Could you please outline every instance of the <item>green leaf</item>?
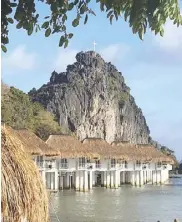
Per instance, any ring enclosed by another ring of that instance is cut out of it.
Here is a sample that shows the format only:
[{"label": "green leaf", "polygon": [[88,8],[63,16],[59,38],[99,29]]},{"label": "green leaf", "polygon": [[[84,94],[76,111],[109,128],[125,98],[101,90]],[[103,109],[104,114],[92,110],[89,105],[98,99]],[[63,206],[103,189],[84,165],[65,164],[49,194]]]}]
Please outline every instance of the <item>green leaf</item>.
[{"label": "green leaf", "polygon": [[45,21],[41,27],[47,29],[49,25],[49,22],[47,20],[46,23]]},{"label": "green leaf", "polygon": [[67,19],[67,15],[65,13],[62,18],[62,20],[64,23]]},{"label": "green leaf", "polygon": [[144,32],[143,29],[140,29],[138,34],[139,34],[140,39],[143,40],[143,36]]},{"label": "green leaf", "polygon": [[116,11],[114,11],[114,14],[117,21],[118,19],[118,15]]},{"label": "green leaf", "polygon": [[68,35],[68,36],[70,40],[73,36],[73,33],[71,33]]},{"label": "green leaf", "polygon": [[104,3],[100,2],[100,10],[103,11],[104,11]]},{"label": "green leaf", "polygon": [[86,24],[88,20],[88,15],[86,14],[84,22],[84,24]]},{"label": "green leaf", "polygon": [[30,23],[28,31],[28,35],[31,35],[33,32],[33,23]]},{"label": "green leaf", "polygon": [[95,12],[94,11],[90,9],[89,11],[92,15],[96,16]]},{"label": "green leaf", "polygon": [[7,51],[7,48],[3,45],[1,45],[1,48],[4,53],[8,52]]},{"label": "green leaf", "polygon": [[73,9],[74,5],[74,3],[73,2],[69,4],[68,9],[69,11]]},{"label": "green leaf", "polygon": [[25,12],[23,11],[16,11],[14,18],[18,21],[22,20],[24,17],[25,16]]},{"label": "green leaf", "polygon": [[110,18],[110,24],[112,24],[112,22],[114,15],[111,15]]},{"label": "green leaf", "polygon": [[23,25],[21,21],[16,25],[17,30],[18,29],[22,28]]},{"label": "green leaf", "polygon": [[80,8],[80,14],[84,14],[87,10],[87,7],[85,5],[81,5],[83,6]]},{"label": "green leaf", "polygon": [[43,19],[47,19],[51,16],[47,16]]},{"label": "green leaf", "polygon": [[164,30],[163,28],[160,32],[160,34],[163,38],[164,34]]},{"label": "green leaf", "polygon": [[9,3],[10,7],[16,7],[17,5],[17,3]]},{"label": "green leaf", "polygon": [[14,22],[12,18],[9,18],[7,19],[9,23],[13,24]]},{"label": "green leaf", "polygon": [[65,37],[63,36],[61,36],[59,43],[59,47],[61,47],[65,41]]},{"label": "green leaf", "polygon": [[68,39],[65,40],[64,48],[66,48],[68,45]]},{"label": "green leaf", "polygon": [[74,3],[74,5],[77,5],[79,1],[80,0],[75,0]]},{"label": "green leaf", "polygon": [[57,10],[57,6],[56,2],[55,2],[51,4],[51,11],[56,12]]},{"label": "green leaf", "polygon": [[45,37],[48,37],[51,33],[51,28],[48,28],[45,33]]},{"label": "green leaf", "polygon": [[113,12],[112,10],[107,14],[107,18],[109,18]]},{"label": "green leaf", "polygon": [[72,26],[75,27],[79,25],[79,19],[77,17],[74,21],[73,19]]}]

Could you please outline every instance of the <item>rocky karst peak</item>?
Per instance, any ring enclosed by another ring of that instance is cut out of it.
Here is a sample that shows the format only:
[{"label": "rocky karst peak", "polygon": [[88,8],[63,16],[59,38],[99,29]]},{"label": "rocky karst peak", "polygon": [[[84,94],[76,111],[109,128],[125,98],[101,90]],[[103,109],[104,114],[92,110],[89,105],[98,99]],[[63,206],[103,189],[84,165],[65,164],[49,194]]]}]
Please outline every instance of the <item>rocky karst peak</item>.
[{"label": "rocky karst peak", "polygon": [[48,110],[56,115],[60,125],[67,127],[72,131],[75,131],[78,137],[82,139],[89,137],[103,138],[109,142],[119,140],[128,141],[132,143],[143,143],[145,144],[149,142],[149,129],[141,110],[136,104],[134,99],[130,94],[130,88],[125,83],[122,73],[118,71],[116,67],[110,63],[105,62],[101,56],[92,51],[80,52],[76,55],[76,62],[67,66],[66,72],[59,73],[55,71],[51,74],[50,82],[44,85],[39,89],[29,93],[33,100],[42,103]]}]

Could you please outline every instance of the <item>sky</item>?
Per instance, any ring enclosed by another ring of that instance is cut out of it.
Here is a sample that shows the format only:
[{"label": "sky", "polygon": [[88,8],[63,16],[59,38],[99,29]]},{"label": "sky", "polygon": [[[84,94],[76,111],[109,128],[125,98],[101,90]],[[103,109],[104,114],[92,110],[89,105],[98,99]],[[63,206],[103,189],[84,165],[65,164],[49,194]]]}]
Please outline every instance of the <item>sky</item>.
[{"label": "sky", "polygon": [[[165,145],[174,150],[178,160],[182,160],[182,28],[177,28],[168,20],[165,26],[164,38],[155,35],[149,31],[145,36],[142,42],[137,35],[133,35],[131,30],[126,22],[121,19],[111,25],[106,17],[106,14],[99,12],[97,6],[93,4],[93,8],[97,16],[89,16],[87,25],[83,25],[83,21],[79,27],[73,28],[68,23],[68,31],[75,33],[67,49],[58,48],[59,39],[59,35],[52,36],[48,38],[44,37],[44,32],[39,32],[29,37],[24,31],[15,29],[13,25],[10,26],[10,42],[8,46],[8,52],[2,55],[2,79],[6,84],[17,87],[27,93],[33,87],[38,88],[48,82],[51,74],[54,70],[58,72],[65,71],[67,65],[74,63],[76,52],[83,51],[93,50],[93,41],[97,41],[96,50],[107,61],[111,61],[123,75],[127,84],[131,89],[131,93],[135,98],[137,104],[142,110],[146,118],[147,123],[150,129],[152,138],[161,144]],[[47,15],[47,8],[40,4],[38,9],[43,17]],[[70,14],[69,18],[73,20],[74,16]]]}]

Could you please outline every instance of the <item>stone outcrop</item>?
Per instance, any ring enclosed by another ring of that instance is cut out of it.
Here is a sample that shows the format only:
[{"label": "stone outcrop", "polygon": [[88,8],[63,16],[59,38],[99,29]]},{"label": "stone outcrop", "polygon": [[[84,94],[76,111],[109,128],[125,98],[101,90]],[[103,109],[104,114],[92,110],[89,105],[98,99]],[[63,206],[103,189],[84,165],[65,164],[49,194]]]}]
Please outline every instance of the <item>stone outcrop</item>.
[{"label": "stone outcrop", "polygon": [[125,84],[123,75],[117,70],[115,66],[110,63],[106,63],[99,54],[90,51],[88,52],[81,52],[76,55],[76,61],[73,65],[68,65],[66,72],[61,73],[53,72],[49,82],[37,90],[33,89],[29,93],[33,101],[37,101],[44,105],[47,109],[49,111],[55,114],[60,125],[70,129],[72,131],[74,131],[81,140],[88,137],[95,137],[102,138],[109,142],[117,140],[129,141],[132,143],[149,143],[149,129],[146,123],[145,117],[143,115],[141,109],[137,107],[134,99],[130,94],[130,88]]}]

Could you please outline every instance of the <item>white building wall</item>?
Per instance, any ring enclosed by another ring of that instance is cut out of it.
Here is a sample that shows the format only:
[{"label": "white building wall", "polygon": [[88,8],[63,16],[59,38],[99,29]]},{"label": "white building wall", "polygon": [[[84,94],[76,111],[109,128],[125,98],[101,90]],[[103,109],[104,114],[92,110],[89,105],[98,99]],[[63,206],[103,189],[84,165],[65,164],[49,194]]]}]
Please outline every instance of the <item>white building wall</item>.
[{"label": "white building wall", "polygon": [[133,171],[134,169],[134,165],[136,165],[132,162],[128,162],[127,166],[128,166],[126,170],[129,171]]},{"label": "white building wall", "polygon": [[[128,182],[134,185],[141,185],[146,183],[152,181],[153,184],[158,183],[164,183],[169,177],[169,171],[173,167],[169,164],[165,165],[167,166],[166,170],[163,165],[161,168],[156,168],[156,163],[150,163],[150,167],[142,170],[142,174],[138,171],[134,169],[134,162],[128,162],[126,169],[122,168],[116,171],[108,170],[110,160],[101,160],[101,169],[97,169],[93,166],[96,164],[92,161],[93,168],[90,170],[84,170],[75,171],[78,164],[78,159],[68,159],[68,169],[59,170],[59,172],[66,173],[64,177],[64,188],[70,188],[70,172],[74,172],[73,177],[73,181],[72,185],[74,185],[75,189],[81,191],[91,189],[95,184],[96,176],[96,172],[101,171],[102,177],[102,185],[106,187],[116,188],[122,183]],[[51,162],[51,158],[45,157],[43,158],[47,164],[52,164],[53,168],[47,168],[39,166],[42,178],[48,189],[54,189],[56,190],[63,187],[63,177],[58,175],[58,169],[61,159],[53,160]],[[33,156],[34,160],[37,161],[37,156]],[[56,164],[54,168],[54,163]],[[89,172],[89,177],[87,176]],[[90,178],[90,180],[87,179]]]},{"label": "white building wall", "polygon": [[74,159],[68,159],[68,162],[69,170],[74,171],[72,170],[76,170],[76,161],[78,160]]}]

